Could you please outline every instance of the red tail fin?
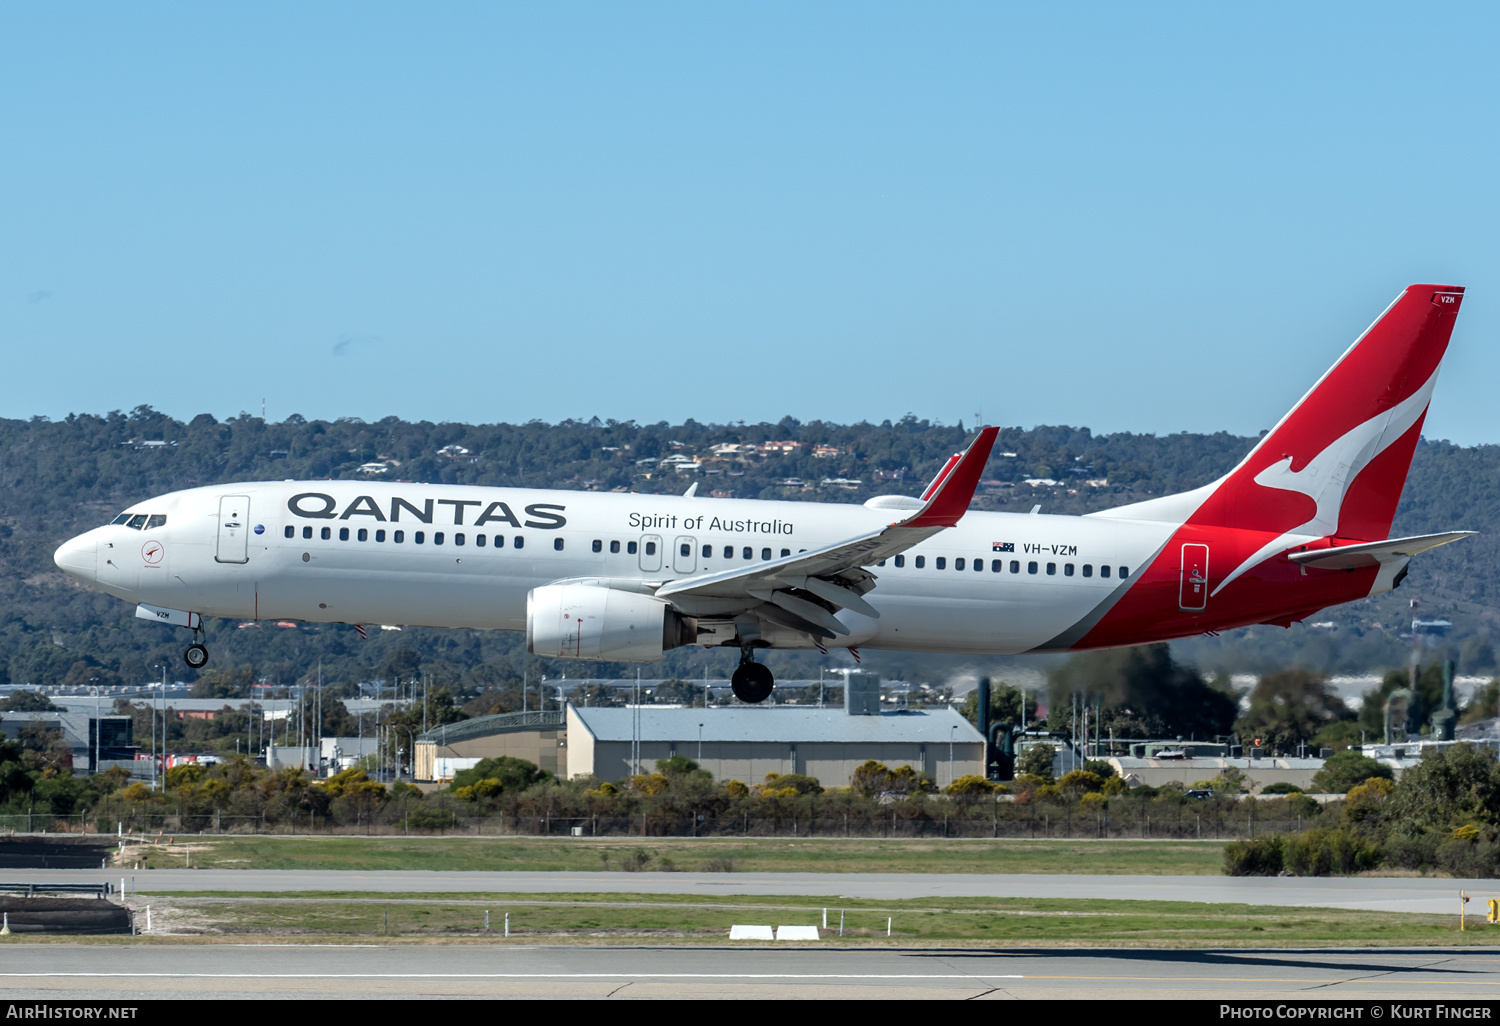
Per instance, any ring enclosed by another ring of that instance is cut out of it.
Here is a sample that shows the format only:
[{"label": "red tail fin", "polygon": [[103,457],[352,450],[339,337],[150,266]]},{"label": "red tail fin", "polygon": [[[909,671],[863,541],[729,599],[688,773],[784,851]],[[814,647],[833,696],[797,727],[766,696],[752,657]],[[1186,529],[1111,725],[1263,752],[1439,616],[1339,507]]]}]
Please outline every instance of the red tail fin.
[{"label": "red tail fin", "polygon": [[1288,414],[1220,484],[1188,522],[1359,540],[1386,539],[1463,295],[1462,288],[1436,285],[1410,285]]}]

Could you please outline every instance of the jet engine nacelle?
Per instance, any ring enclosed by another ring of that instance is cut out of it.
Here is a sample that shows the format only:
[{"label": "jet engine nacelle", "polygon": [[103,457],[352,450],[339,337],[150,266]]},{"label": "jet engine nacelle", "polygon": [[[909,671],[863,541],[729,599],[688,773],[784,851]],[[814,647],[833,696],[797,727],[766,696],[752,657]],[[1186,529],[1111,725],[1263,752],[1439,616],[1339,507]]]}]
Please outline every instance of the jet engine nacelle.
[{"label": "jet engine nacelle", "polygon": [[666,650],[694,643],[697,634],[696,621],[675,612],[667,601],[648,595],[591,584],[551,584],[529,591],[527,607],[528,650],[535,655],[553,658],[647,662],[660,659]]}]

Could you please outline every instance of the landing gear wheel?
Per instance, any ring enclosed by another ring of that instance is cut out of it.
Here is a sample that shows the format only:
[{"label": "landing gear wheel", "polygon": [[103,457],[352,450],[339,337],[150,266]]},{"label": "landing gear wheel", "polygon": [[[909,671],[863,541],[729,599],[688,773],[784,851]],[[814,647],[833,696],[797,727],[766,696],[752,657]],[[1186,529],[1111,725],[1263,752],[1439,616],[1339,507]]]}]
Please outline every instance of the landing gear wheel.
[{"label": "landing gear wheel", "polygon": [[732,674],[731,683],[733,692],[738,699],[744,702],[753,704],[762,702],[770,696],[774,687],[774,677],[770,670],[762,664],[748,662],[740,665]]},{"label": "landing gear wheel", "polygon": [[207,648],[201,644],[193,644],[187,648],[184,654],[184,660],[188,666],[196,670],[201,668],[208,662],[209,656]]}]

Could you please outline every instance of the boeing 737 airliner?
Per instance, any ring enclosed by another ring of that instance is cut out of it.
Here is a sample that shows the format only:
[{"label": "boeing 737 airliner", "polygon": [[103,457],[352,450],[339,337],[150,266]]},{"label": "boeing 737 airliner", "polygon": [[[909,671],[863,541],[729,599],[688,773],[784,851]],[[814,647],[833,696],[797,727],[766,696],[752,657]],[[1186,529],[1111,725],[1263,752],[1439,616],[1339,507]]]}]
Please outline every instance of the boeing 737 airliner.
[{"label": "boeing 737 airliner", "polygon": [[1390,590],[1401,583],[1412,555],[1474,533],[1463,531],[1394,540],[1387,537],[1461,301],[1461,288],[1417,284],[1408,288],[1229,474],[1196,490],[1078,517],[967,511],[997,432],[986,427],[965,452],[952,458],[920,498],[881,496],[860,506],[668,496],[347,481],[243,484],[190,489],[142,502],[59,548],[54,560],[66,573],[138,606],[137,615],[195,631],[184,659],[196,669],[209,659],[201,640],[202,616],[526,631],[530,652],[552,658],[647,662],[683,645],[729,646],[742,654],[732,687],[742,701],[763,702],[775,684],[755,649],[837,646],[999,654],[1125,646],[1256,624],[1290,625],[1327,606]]}]

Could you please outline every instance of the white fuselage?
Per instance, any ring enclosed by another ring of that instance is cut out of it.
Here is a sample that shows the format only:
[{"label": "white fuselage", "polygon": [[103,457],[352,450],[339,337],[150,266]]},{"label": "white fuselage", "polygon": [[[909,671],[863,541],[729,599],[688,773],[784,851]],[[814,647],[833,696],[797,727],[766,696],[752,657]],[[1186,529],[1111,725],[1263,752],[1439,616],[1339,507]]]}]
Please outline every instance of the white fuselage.
[{"label": "white fuselage", "polygon": [[[586,579],[637,588],[814,549],[889,524],[904,513],[855,505],[349,481],[260,483],[192,489],[140,503],[126,513],[166,519],[155,527],[117,523],[82,534],[59,550],[58,565],[123,600],[217,617],[525,631],[529,591],[556,581]],[[868,568],[879,580],[866,598],[882,615],[877,619],[841,612],[853,633],[836,644],[963,653],[1014,653],[1044,647],[1126,586],[1121,573],[1146,565],[1173,534],[1174,523],[1123,519],[971,512],[958,524],[898,557]],[[777,646],[810,647],[812,639],[790,632]]]}]

